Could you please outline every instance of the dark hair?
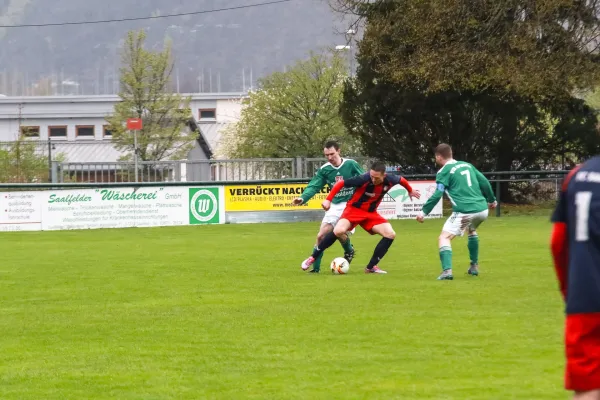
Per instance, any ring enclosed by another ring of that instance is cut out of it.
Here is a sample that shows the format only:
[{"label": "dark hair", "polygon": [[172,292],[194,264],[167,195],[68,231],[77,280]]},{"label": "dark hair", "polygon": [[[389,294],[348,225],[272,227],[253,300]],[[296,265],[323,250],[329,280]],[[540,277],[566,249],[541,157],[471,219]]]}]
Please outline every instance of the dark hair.
[{"label": "dark hair", "polygon": [[334,147],[333,148],[337,151],[339,151],[340,145],[339,147],[339,143],[333,140],[331,140],[326,142],[325,141],[324,147],[325,149]]},{"label": "dark hair", "polygon": [[452,158],[452,149],[450,145],[443,143],[438,145],[435,149],[435,154],[438,155],[438,154],[443,157],[443,158],[448,159]]},{"label": "dark hair", "polygon": [[374,171],[379,172],[385,173],[386,172],[386,168],[385,163],[384,163],[381,161],[376,161],[372,163],[370,169]]}]

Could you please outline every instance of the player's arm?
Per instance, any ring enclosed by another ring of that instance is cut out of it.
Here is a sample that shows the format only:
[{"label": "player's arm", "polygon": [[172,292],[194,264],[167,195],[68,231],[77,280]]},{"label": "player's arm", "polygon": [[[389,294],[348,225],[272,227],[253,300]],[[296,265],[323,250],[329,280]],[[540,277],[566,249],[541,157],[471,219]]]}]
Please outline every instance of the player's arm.
[{"label": "player's arm", "polygon": [[555,272],[559,283],[559,288],[565,300],[567,294],[568,272],[568,254],[567,207],[567,188],[570,180],[579,167],[576,167],[568,174],[563,183],[559,199],[556,207],[552,215],[551,220],[553,224],[550,245],[552,255],[554,263]]},{"label": "player's arm", "polygon": [[473,168],[480,187],[482,193],[486,199],[487,202],[491,204],[496,202],[496,198],[491,185],[489,181],[480,171],[475,168]]},{"label": "player's arm", "polygon": [[554,263],[555,272],[559,283],[559,287],[564,299],[566,299],[567,291],[568,263],[568,249],[567,226],[565,222],[555,222],[553,226],[550,245]]},{"label": "player's arm", "polygon": [[442,198],[444,193],[450,185],[449,179],[449,175],[440,171],[436,176],[436,189],[432,196],[427,200],[423,206],[421,212],[417,216],[417,222],[424,222],[424,217],[430,214],[433,209],[438,203]]},{"label": "player's arm", "polygon": [[411,198],[416,197],[417,199],[420,198],[420,193],[414,191],[412,187],[409,183],[407,179],[401,176],[393,175],[389,175],[388,178],[391,184],[394,185],[400,185],[404,187],[408,192],[408,193]]},{"label": "player's arm", "polygon": [[446,187],[443,183],[438,181],[436,184],[436,190],[432,196],[426,201],[422,208],[421,215],[419,215],[423,217],[429,215],[429,214],[442,198]]},{"label": "player's arm", "polygon": [[304,190],[300,197],[299,197],[294,200],[294,204],[304,204],[306,203],[325,186],[326,182],[325,177],[322,175],[321,170],[318,170],[307,186]]},{"label": "player's arm", "polygon": [[369,174],[364,174],[347,179],[338,181],[332,188],[328,195],[326,200],[332,201],[335,196],[340,192],[342,188],[347,187],[359,187],[363,185],[368,182],[369,178]]}]

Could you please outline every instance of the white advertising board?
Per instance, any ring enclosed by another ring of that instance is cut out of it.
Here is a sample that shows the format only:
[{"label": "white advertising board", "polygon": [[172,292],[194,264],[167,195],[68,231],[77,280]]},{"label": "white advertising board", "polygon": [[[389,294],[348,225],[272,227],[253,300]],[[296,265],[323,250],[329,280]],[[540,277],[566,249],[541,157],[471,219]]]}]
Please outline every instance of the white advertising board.
[{"label": "white advertising board", "polygon": [[0,213],[0,231],[90,229],[190,225],[224,223],[223,187],[149,187],[147,188],[118,188],[63,190],[31,192],[12,192],[0,193],[0,204],[4,212]]},{"label": "white advertising board", "polygon": [[40,192],[32,191],[24,191],[22,192],[8,192],[0,193],[0,231],[33,231],[41,229],[41,213]]},{"label": "white advertising board", "polygon": [[[68,230],[78,229],[145,227],[209,224],[221,224],[226,222],[225,188],[221,186],[201,187],[169,187],[134,188],[130,187],[110,188],[9,192],[0,192],[0,231]],[[402,219],[415,218],[425,202],[435,192],[435,182],[431,181],[409,182],[413,188],[421,193],[421,199],[411,201],[406,190],[400,186],[394,187],[384,198],[378,209],[379,213],[388,219]],[[440,200],[428,217],[433,218],[442,218],[442,203]],[[286,221],[286,211],[282,211],[281,221]]]},{"label": "white advertising board", "polygon": [[[416,217],[421,210],[426,201],[432,196],[436,189],[435,181],[411,181],[410,184],[412,188],[420,193],[421,198],[411,200],[406,189],[398,185],[391,189],[385,197],[378,208],[378,212],[387,219],[411,219]],[[443,215],[443,204],[440,200],[427,217],[428,218],[441,218]]]}]

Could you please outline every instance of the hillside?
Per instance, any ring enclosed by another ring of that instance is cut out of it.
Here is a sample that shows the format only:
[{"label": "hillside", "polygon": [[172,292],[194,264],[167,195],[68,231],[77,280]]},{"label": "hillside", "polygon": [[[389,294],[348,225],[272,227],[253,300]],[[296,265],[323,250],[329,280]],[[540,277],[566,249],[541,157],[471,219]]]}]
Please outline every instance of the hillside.
[{"label": "hillside", "polygon": [[[306,56],[309,51],[342,43],[345,38],[337,33],[340,29],[339,17],[333,14],[325,0],[294,0],[288,3],[190,16],[127,22],[49,27],[0,28],[0,74],[0,93],[15,94],[45,77],[54,77],[54,81],[71,81],[80,85],[76,92],[88,94],[112,93],[115,88],[113,79],[119,63],[119,45],[128,30],[147,29],[149,46],[161,47],[167,36],[173,41],[176,66],[175,75],[179,76],[180,91],[240,91],[249,86],[251,77],[254,82],[257,78]],[[51,23],[69,21],[98,20],[191,12],[259,3],[265,0],[116,0],[105,0],[99,3],[76,0],[0,0],[0,25]]]}]

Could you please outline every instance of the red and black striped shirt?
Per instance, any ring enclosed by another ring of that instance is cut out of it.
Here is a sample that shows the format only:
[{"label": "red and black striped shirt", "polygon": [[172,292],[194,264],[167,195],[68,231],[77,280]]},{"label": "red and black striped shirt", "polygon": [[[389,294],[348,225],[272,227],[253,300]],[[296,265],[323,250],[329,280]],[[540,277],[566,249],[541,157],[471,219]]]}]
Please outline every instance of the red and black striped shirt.
[{"label": "red and black striped shirt", "polygon": [[375,212],[387,192],[394,186],[399,184],[412,193],[412,188],[405,178],[395,175],[386,175],[382,183],[378,185],[374,185],[372,181],[369,172],[361,175],[337,182],[333,187],[327,198],[330,202],[336,194],[344,187],[355,187],[356,189],[351,199],[350,199],[346,205],[370,212]]}]

